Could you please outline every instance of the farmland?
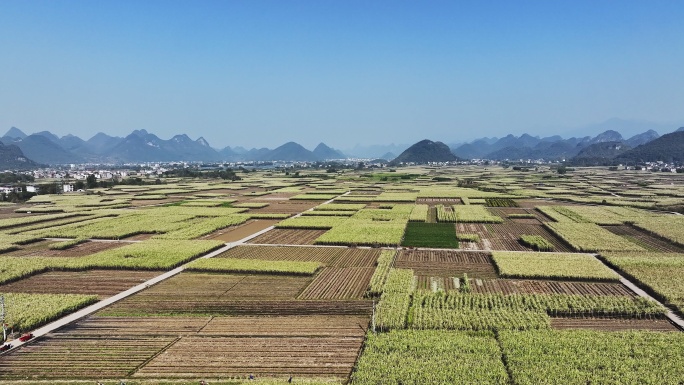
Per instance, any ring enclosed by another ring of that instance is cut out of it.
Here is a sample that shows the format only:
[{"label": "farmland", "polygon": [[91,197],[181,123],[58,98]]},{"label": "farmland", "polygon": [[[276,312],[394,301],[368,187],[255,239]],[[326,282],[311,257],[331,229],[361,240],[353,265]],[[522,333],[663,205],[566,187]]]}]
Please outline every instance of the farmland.
[{"label": "farmland", "polygon": [[[474,166],[443,167],[431,166],[369,175],[356,169],[322,176],[304,171],[297,178],[276,170],[248,172],[240,182],[179,179],[158,185],[117,186],[90,194],[39,195],[27,203],[0,207],[0,293],[4,293],[11,339],[62,316],[135,287],[135,292],[15,349],[0,353],[0,382],[8,385],[116,383],[121,379],[136,385],[197,383],[200,379],[219,384],[284,383],[292,375],[295,383],[362,384],[433,383],[466,384],[607,383],[681,383],[682,331],[668,312],[684,316],[684,249],[681,217],[668,212],[684,206],[684,176],[655,173],[612,173],[598,169],[581,169],[563,177],[543,167],[537,172],[490,166],[487,170]],[[648,299],[632,283],[655,299]]]}]

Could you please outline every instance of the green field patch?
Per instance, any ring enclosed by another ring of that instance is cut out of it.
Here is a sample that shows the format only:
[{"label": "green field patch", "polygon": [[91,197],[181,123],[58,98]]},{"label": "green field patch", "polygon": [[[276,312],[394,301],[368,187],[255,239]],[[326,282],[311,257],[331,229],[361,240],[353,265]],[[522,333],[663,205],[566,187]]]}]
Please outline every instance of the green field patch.
[{"label": "green field patch", "polygon": [[459,248],[459,243],[457,239],[454,225],[449,223],[431,223],[409,222],[406,227],[404,238],[401,244],[402,246],[413,247],[442,248]]}]

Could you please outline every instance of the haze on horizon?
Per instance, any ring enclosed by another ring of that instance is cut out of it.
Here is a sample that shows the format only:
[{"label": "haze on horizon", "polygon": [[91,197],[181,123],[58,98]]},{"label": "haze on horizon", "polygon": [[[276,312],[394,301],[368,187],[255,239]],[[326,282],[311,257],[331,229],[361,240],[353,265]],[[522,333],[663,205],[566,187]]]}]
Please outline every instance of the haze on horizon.
[{"label": "haze on horizon", "polygon": [[684,121],[684,77],[680,68],[684,60],[684,1],[563,2],[535,1],[286,1],[24,1],[0,0],[0,21],[4,31],[0,37],[0,132],[16,126],[28,133],[47,130],[61,136],[71,133],[87,139],[99,131],[122,137],[137,129],[145,129],[165,139],[180,133],[206,138],[212,146],[275,147],[292,140],[312,149],[320,140],[336,148],[352,148],[355,144],[412,143],[425,138],[452,143],[488,136],[528,133],[541,136],[559,134],[616,117],[672,125],[672,131]]}]

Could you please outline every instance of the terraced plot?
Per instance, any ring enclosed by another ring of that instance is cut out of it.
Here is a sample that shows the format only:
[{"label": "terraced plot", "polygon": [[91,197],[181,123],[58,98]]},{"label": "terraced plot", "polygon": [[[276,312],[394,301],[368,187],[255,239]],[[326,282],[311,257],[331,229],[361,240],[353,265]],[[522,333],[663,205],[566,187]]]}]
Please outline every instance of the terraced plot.
[{"label": "terraced plot", "polygon": [[247,243],[256,244],[277,244],[300,245],[313,245],[315,240],[328,230],[314,230],[292,229],[273,229],[253,239]]},{"label": "terraced plot", "polygon": [[146,281],[163,273],[155,271],[132,271],[110,270],[91,270],[80,272],[71,272],[59,271],[47,272],[5,285],[0,285],[0,292],[43,293],[86,294],[93,294],[98,295],[102,298],[116,294]]},{"label": "terraced plot", "polygon": [[464,273],[473,278],[488,279],[497,278],[497,274],[490,256],[486,253],[478,252],[443,250],[401,250],[396,260],[395,267],[402,269],[413,269],[416,275],[443,277],[447,277],[462,276]]},{"label": "terraced plot", "polygon": [[367,267],[346,267],[342,268],[336,267],[327,267],[315,277],[311,284],[300,294],[299,299],[361,299],[368,288],[374,269]]}]

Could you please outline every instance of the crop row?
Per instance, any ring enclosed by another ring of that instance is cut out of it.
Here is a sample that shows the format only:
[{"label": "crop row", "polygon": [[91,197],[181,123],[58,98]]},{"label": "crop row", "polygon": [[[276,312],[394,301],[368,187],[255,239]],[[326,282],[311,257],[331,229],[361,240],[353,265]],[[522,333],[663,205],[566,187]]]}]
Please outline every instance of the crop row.
[{"label": "crop row", "polygon": [[431,292],[418,291],[414,294],[413,306],[431,309],[446,309],[458,312],[466,310],[503,310],[526,311],[538,311],[545,312],[551,316],[580,316],[584,315],[603,316],[656,317],[663,316],[667,310],[656,302],[639,297],[611,296],[595,296],[556,294],[468,294],[455,291],[431,293]]},{"label": "crop row", "polygon": [[597,225],[590,223],[558,222],[546,222],[545,226],[578,251],[585,252],[616,251],[645,251],[642,247],[624,238],[614,234],[604,229]]},{"label": "crop row", "polygon": [[313,275],[323,266],[320,262],[285,261],[276,261],[224,258],[204,258],[190,262],[187,267],[189,271],[212,272],[234,273],[251,274],[275,274],[298,275]]},{"label": "crop row", "polygon": [[406,327],[406,321],[415,284],[415,278],[412,270],[402,269],[391,269],[385,283],[380,301],[377,307],[376,318],[377,325],[381,330],[402,329]]},{"label": "crop row", "polygon": [[381,294],[386,280],[394,261],[397,252],[393,250],[383,250],[380,255],[377,262],[377,266],[371,279],[370,284],[369,295],[376,296]]}]

